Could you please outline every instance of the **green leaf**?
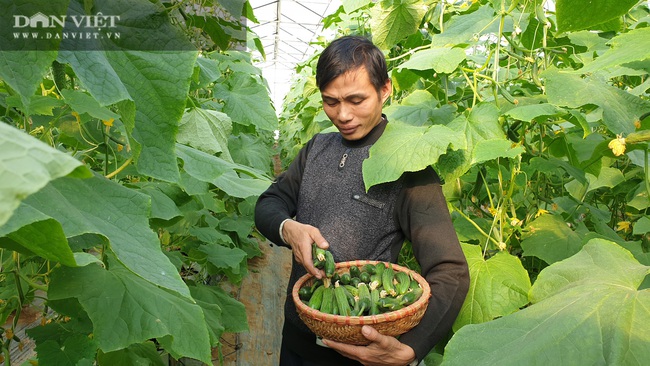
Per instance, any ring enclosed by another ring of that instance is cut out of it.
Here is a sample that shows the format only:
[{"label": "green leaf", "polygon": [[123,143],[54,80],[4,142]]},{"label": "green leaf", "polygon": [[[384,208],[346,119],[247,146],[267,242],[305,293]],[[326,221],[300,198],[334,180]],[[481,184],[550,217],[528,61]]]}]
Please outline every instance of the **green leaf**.
[{"label": "green leaf", "polygon": [[471,110],[468,117],[460,116],[446,126],[460,133],[465,137],[463,137],[467,142],[467,150],[471,153],[478,142],[483,140],[502,139],[506,138],[505,134],[499,121],[500,112],[494,103],[480,103]]},{"label": "green leaf", "polygon": [[223,111],[235,122],[247,126],[252,124],[262,130],[273,131],[278,128],[278,122],[276,114],[270,102],[268,91],[265,86],[260,83],[257,78],[245,73],[236,72],[229,77],[228,84],[222,83],[215,85],[214,90],[214,97],[223,100],[224,104]]},{"label": "green leaf", "polygon": [[470,286],[468,294],[457,318],[454,324],[454,332],[468,324],[483,323],[515,312],[528,303],[528,294],[531,284],[528,274],[518,258],[506,252],[500,252],[485,261],[480,245],[462,244],[462,248],[469,265],[470,277]]},{"label": "green leaf", "polygon": [[525,256],[534,256],[539,258],[550,264],[563,260],[577,253],[582,247],[580,236],[569,228],[565,222],[561,217],[548,214],[540,216],[528,224],[525,230],[521,244]]},{"label": "green leaf", "polygon": [[208,243],[199,247],[199,250],[207,255],[208,261],[218,268],[223,269],[237,269],[246,257],[246,253],[242,250],[238,248],[230,248],[214,243]]},{"label": "green leaf", "polygon": [[74,366],[81,365],[83,361],[90,365],[94,359],[97,347],[94,340],[83,334],[71,334],[60,344],[53,340],[49,340],[38,344],[35,349],[38,355],[39,365],[44,366]]},{"label": "green leaf", "polygon": [[383,2],[377,4],[371,9],[370,26],[373,36],[373,42],[382,49],[389,49],[401,40],[416,32],[427,10],[427,7],[422,0],[399,0],[386,4]]},{"label": "green leaf", "polygon": [[633,232],[634,235],[642,235],[647,233],[650,232],[650,217],[646,215],[647,216],[643,216],[634,223]]},{"label": "green leaf", "polygon": [[115,261],[109,263],[109,271],[93,265],[74,268],[60,267],[52,273],[48,294],[50,300],[60,300],[76,298],[92,320],[94,331],[94,339],[105,353],[125,348],[132,344],[146,341],[152,338],[158,338],[161,342],[174,357],[184,356],[211,363],[209,336],[201,308],[188,298],[178,296],[138,277]]},{"label": "green leaf", "polygon": [[79,161],[68,155],[51,147],[15,128],[0,122],[0,181],[4,182],[0,191],[0,227],[7,222],[22,200],[41,189],[52,180],[65,176],[84,178],[92,176],[91,171]]},{"label": "green leaf", "polygon": [[[126,126],[137,168],[141,174],[171,182],[178,182],[179,176],[174,147],[178,124],[184,110],[197,53],[184,35],[169,19],[163,6],[144,0],[129,1],[125,0],[94,2],[93,10],[105,14],[119,14],[120,39],[95,41],[65,39],[58,60],[68,63],[89,93],[103,106],[122,102],[120,113]],[[86,14],[77,2],[73,2],[68,12]],[[132,107],[123,106],[126,101],[131,101]]]},{"label": "green leaf", "polygon": [[77,90],[63,89],[60,94],[65,98],[66,103],[75,111],[79,114],[87,113],[92,117],[103,120],[119,119],[120,116],[109,109],[100,105],[98,101],[88,94]]},{"label": "green leaf", "polygon": [[535,119],[542,116],[547,117],[558,116],[564,114],[564,110],[553,105],[545,103],[540,104],[535,104],[531,105],[519,106],[515,107],[504,113],[514,119],[524,121],[531,122]]},{"label": "green leaf", "polygon": [[68,178],[60,178],[54,181],[37,193],[25,200],[23,204],[40,213],[56,220],[60,223],[67,238],[88,233],[101,234],[109,240],[110,246],[120,262],[132,271],[146,280],[184,296],[189,297],[189,291],[170,261],[161,251],[159,240],[148,224],[150,198],[132,189],[126,188],[112,181],[106,180],[101,176],[83,180]]},{"label": "green leaf", "polygon": [[475,11],[471,13],[451,17],[449,23],[444,25],[444,32],[432,36],[432,47],[454,47],[458,45],[466,45],[478,42],[477,36],[484,34],[489,25],[495,21],[495,13],[491,6],[481,6]]},{"label": "green leaf", "polygon": [[219,287],[213,286],[198,285],[190,287],[191,295],[196,299],[208,303],[218,305],[222,312],[222,323],[225,331],[235,333],[250,331],[249,330],[245,306]]},{"label": "green leaf", "polygon": [[229,195],[238,198],[246,198],[260,195],[267,189],[271,182],[271,181],[265,178],[262,179],[253,177],[242,177],[234,171],[230,171],[223,174],[213,181],[215,185]]},{"label": "green leaf", "polygon": [[567,0],[557,0],[555,7],[557,20],[558,32],[566,32],[586,29],[592,26],[600,24],[619,17],[627,13],[638,1],[636,0],[620,0],[616,1],[604,0],[590,0],[588,4]]},{"label": "green leaf", "polygon": [[[97,343],[89,336],[92,331],[92,325],[85,314],[73,314],[72,308],[78,307],[78,304],[66,303],[70,317],[65,320],[55,320],[44,325],[35,326],[26,330],[27,335],[33,340],[36,346],[34,350],[37,352],[39,359],[39,365],[51,366],[68,365],[91,365],[97,351]],[[83,312],[80,308],[75,310]]]},{"label": "green leaf", "polygon": [[123,83],[115,69],[121,67],[118,65],[113,66],[110,59],[112,53],[107,53],[99,51],[67,51],[63,50],[59,52],[58,60],[63,63],[68,63],[84,86],[88,91],[101,106],[106,106],[114,104],[120,101],[128,100],[132,99],[125,84]]},{"label": "green leaf", "polygon": [[436,125],[429,127],[419,127],[389,122],[382,136],[370,149],[369,158],[364,161],[362,171],[365,186],[367,190],[374,185],[397,180],[405,171],[419,171],[430,165],[435,164],[440,156],[446,152],[448,148],[457,149],[465,148],[463,135],[444,126]]},{"label": "green leaf", "polygon": [[232,157],[236,163],[248,166],[261,171],[268,171],[269,167],[273,165],[273,157],[276,153],[273,149],[262,136],[258,136],[247,134],[241,134],[236,136],[230,136],[228,142],[229,149]]},{"label": "green leaf", "polygon": [[100,351],[97,356],[97,361],[99,366],[109,366],[113,365],[128,366],[139,366],[143,365],[154,366],[165,366],[155,344],[150,341],[142,343],[135,343],[124,349],[106,353]]},{"label": "green leaf", "polygon": [[177,137],[177,142],[188,145],[210,154],[214,154],[221,153],[220,157],[231,162],[232,159],[228,150],[228,138],[232,131],[232,121],[226,114],[218,111],[197,108],[193,108],[186,111],[181,120],[179,126],[179,131]]},{"label": "green leaf", "polygon": [[372,2],[372,0],[342,0],[342,5],[345,12],[345,13],[350,14],[356,10],[360,9],[360,8],[364,7]]},{"label": "green leaf", "polygon": [[600,70],[631,63],[637,61],[643,61],[650,58],[650,28],[637,28],[627,33],[623,33],[611,39],[611,48],[597,58],[592,62],[574,72],[583,74],[590,73]]},{"label": "green leaf", "polygon": [[55,261],[67,266],[77,266],[76,260],[69,246],[64,232],[60,223],[23,203],[15,212],[5,225],[0,226],[0,238],[5,237],[9,240],[0,240],[0,247],[6,248],[20,252],[27,253],[32,253],[48,260]]},{"label": "green leaf", "polygon": [[[243,198],[262,193],[270,185],[270,180],[259,171],[245,166],[226,161],[220,158],[186,146],[177,143],[177,149],[178,157],[184,161],[184,170],[192,177],[200,181],[211,183],[233,196]],[[235,171],[239,171],[252,177],[252,179],[240,178]]]},{"label": "green leaf", "polygon": [[454,106],[448,104],[438,108],[438,101],[434,98],[432,94],[424,90],[416,90],[401,100],[399,104],[392,104],[383,110],[387,117],[391,121],[401,122],[416,126],[427,126],[433,124],[438,124],[445,125],[453,120],[456,109]]},{"label": "green leaf", "polygon": [[[29,18],[39,12],[43,14],[59,16],[66,14],[69,1],[41,1],[36,4],[32,1],[19,0],[2,2],[3,10],[0,16],[0,78],[19,95],[22,101],[22,105],[26,107],[23,111],[28,116],[32,114],[30,108],[30,98],[35,92],[43,77],[48,71],[52,63],[57,58],[57,51],[60,41],[57,37],[34,39],[13,38],[13,34],[30,28],[15,28],[16,21],[13,15],[23,15]],[[62,27],[55,23],[51,30],[52,34],[60,33]]]},{"label": "green leaf", "polygon": [[650,270],[636,261],[629,252],[612,242],[597,239],[591,241],[576,255],[566,260],[552,265],[542,270],[531,290],[531,298],[534,304],[518,312],[490,322],[463,327],[452,338],[445,348],[444,365],[498,364],[505,365],[541,364],[556,365],[628,365],[641,364],[650,357],[649,336],[646,320],[650,315],[650,289],[638,290]]},{"label": "green leaf", "polygon": [[494,139],[490,140],[483,140],[476,143],[473,152],[472,164],[476,164],[500,158],[514,158],[524,153],[525,149],[523,146],[515,145],[512,141],[504,139]]},{"label": "green leaf", "polygon": [[646,101],[627,92],[609,85],[592,77],[582,78],[578,75],[570,74],[553,69],[545,71],[542,75],[547,79],[545,84],[549,103],[561,107],[577,108],[594,103],[603,109],[603,122],[612,133],[617,134],[634,132],[636,128],[634,123],[639,117],[650,109],[650,102]]},{"label": "green leaf", "polygon": [[439,73],[452,73],[458,66],[461,62],[465,60],[466,55],[464,50],[460,48],[442,47],[420,50],[412,55],[409,60],[398,66],[398,69],[404,68],[414,70],[427,70],[432,69]]},{"label": "green leaf", "polygon": [[33,115],[40,115],[53,116],[53,109],[61,106],[65,103],[53,96],[32,95],[26,99],[28,99],[28,104],[26,107],[23,103],[23,98],[17,95],[13,96],[10,96],[5,99],[8,107],[14,107]]},{"label": "green leaf", "polygon": [[156,187],[151,186],[149,187],[142,187],[141,192],[149,196],[151,200],[151,218],[157,218],[167,220],[183,215],[183,214],[172,199]]}]

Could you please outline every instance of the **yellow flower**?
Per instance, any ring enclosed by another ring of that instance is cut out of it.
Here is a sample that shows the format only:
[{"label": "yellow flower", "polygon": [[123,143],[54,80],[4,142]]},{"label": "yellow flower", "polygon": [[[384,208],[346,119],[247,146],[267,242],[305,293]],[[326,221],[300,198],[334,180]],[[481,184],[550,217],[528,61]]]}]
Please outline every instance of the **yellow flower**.
[{"label": "yellow flower", "polygon": [[617,226],[616,231],[630,231],[631,227],[631,225],[630,221],[621,221],[617,223]]},{"label": "yellow flower", "polygon": [[102,120],[102,122],[105,126],[112,127],[113,125],[114,119],[112,118],[108,120]]},{"label": "yellow flower", "polygon": [[620,156],[624,154],[625,153],[626,145],[626,139],[619,136],[617,138],[613,139],[609,142],[608,146],[612,151],[615,156]]},{"label": "yellow flower", "polygon": [[547,214],[548,214],[548,211],[544,209],[542,209],[540,208],[535,215],[535,219],[536,218],[542,215]]}]

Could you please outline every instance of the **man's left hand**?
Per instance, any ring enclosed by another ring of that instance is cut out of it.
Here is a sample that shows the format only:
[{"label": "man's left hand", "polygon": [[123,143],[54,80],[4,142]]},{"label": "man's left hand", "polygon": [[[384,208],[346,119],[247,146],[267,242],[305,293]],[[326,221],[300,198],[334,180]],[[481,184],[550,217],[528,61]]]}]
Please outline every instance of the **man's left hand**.
[{"label": "man's left hand", "polygon": [[347,357],[358,361],[367,366],[388,366],[386,365],[401,366],[407,365],[415,360],[415,353],[413,349],[407,345],[400,342],[395,337],[382,335],[372,327],[367,325],[362,327],[362,333],[371,343],[366,346],[356,346],[324,339],[323,343],[338,352]]}]

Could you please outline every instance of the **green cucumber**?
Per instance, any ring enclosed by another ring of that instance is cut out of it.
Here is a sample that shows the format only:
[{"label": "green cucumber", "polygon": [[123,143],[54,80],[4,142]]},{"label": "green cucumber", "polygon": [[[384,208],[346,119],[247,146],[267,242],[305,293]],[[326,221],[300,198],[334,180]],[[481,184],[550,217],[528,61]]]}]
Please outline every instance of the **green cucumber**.
[{"label": "green cucumber", "polygon": [[311,308],[318,310],[321,308],[325,287],[321,286],[319,286],[314,290],[310,299],[307,305]]},{"label": "green cucumber", "polygon": [[332,253],[329,251],[325,251],[325,269],[324,267],[326,277],[331,277],[333,276],[335,272],[336,266]]}]

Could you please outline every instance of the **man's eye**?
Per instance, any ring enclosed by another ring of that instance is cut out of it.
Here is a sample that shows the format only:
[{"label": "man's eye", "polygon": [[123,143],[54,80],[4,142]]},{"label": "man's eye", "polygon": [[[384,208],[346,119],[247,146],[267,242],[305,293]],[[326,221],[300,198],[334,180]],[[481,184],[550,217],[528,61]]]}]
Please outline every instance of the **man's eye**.
[{"label": "man's eye", "polygon": [[326,102],[325,102],[328,106],[333,107],[337,105],[338,103],[338,101],[328,101]]},{"label": "man's eye", "polygon": [[353,103],[351,104],[358,105],[360,104],[364,101],[362,100],[354,100],[350,102]]}]

